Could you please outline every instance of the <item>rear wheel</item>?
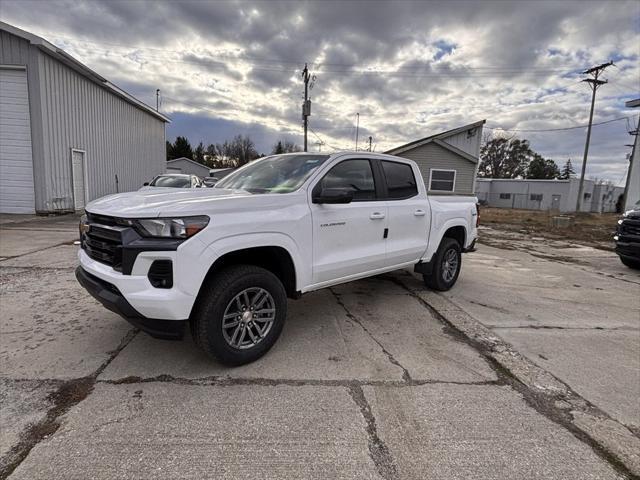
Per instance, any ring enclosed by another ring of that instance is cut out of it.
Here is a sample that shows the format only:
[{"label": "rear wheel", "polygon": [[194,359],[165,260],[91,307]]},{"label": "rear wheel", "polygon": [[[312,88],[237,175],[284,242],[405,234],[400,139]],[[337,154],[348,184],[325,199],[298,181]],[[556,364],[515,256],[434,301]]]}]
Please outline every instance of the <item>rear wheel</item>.
[{"label": "rear wheel", "polygon": [[460,272],[461,266],[461,248],[458,242],[454,239],[445,237],[442,241],[433,259],[433,269],[431,275],[423,275],[424,282],[429,288],[440,291],[446,291],[453,287],[456,282]]},{"label": "rear wheel", "polygon": [[285,290],[279,279],[269,271],[259,267],[248,265],[235,265],[227,268],[216,274],[208,283],[192,319],[192,332],[196,344],[212,357],[227,365],[240,365],[252,362],[263,356],[273,345],[281,334],[286,316],[287,303]]},{"label": "rear wheel", "polygon": [[621,262],[628,267],[634,269],[640,269],[640,260],[636,260],[625,257],[620,257]]}]

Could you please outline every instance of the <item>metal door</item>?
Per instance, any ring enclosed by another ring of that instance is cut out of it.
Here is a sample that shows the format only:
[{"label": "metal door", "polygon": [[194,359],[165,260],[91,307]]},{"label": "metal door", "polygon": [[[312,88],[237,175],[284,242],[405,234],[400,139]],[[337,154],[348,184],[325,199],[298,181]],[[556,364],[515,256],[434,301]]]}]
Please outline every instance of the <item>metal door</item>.
[{"label": "metal door", "polygon": [[552,195],[552,199],[551,208],[553,210],[560,210],[560,203],[561,195]]},{"label": "metal door", "polygon": [[85,172],[86,168],[85,161],[85,152],[83,151],[72,149],[72,174],[73,190],[74,206],[75,210],[81,210],[85,207],[86,201],[86,177]]}]

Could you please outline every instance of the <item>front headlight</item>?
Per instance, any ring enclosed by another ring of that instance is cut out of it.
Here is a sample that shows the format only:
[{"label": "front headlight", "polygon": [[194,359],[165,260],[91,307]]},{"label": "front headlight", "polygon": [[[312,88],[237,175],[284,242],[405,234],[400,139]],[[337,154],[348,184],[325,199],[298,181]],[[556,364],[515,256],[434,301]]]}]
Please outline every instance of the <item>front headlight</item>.
[{"label": "front headlight", "polygon": [[139,219],[135,220],[135,225],[140,234],[147,237],[172,238],[184,239],[189,238],[202,230],[208,225],[209,217],[205,216],[194,216],[190,217],[170,218]]}]

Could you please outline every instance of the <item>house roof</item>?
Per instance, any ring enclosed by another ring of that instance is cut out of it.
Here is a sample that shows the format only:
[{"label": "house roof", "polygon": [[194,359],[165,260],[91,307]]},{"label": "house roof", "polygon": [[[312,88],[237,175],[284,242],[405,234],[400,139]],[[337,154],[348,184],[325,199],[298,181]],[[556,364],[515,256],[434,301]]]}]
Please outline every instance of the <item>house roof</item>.
[{"label": "house roof", "polygon": [[426,137],[394,148],[385,152],[386,154],[395,155],[430,143],[434,143],[457,154],[473,163],[477,163],[478,159],[475,157],[453,146],[444,141],[447,138],[483,125],[486,123],[486,119],[485,119],[447,131]]},{"label": "house roof", "polygon": [[168,159],[167,164],[170,164],[174,162],[181,161],[187,161],[205,169],[209,170],[209,167],[186,157],[178,157],[180,158],[169,160]]},{"label": "house roof", "polygon": [[27,41],[32,45],[63,63],[96,84],[108,90],[125,101],[161,120],[170,124],[170,119],[113,84],[103,77],[83,64],[67,53],[49,42],[43,38],[20,29],[4,22],[0,21],[0,29]]}]

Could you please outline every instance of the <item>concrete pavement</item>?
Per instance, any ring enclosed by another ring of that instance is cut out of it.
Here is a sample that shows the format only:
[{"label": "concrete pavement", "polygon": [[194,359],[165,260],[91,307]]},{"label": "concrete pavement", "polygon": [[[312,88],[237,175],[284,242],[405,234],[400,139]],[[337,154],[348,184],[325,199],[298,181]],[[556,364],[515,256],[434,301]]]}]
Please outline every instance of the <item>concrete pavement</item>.
[{"label": "concrete pavement", "polygon": [[[76,247],[59,243],[56,236],[33,248],[13,242],[0,265],[2,316],[0,320],[1,436],[0,477],[25,478],[367,478],[396,479],[431,478],[569,478],[604,479],[625,478],[629,471],[586,437],[569,428],[552,406],[539,404],[485,353],[443,320],[423,299],[433,295],[416,282],[408,289],[401,284],[410,277],[403,272],[353,283],[310,294],[290,304],[288,323],[279,342],[267,356],[253,364],[233,369],[222,367],[201,354],[188,338],[181,342],[156,341],[137,331],[93,301],[73,280]],[[27,221],[19,224],[25,238],[47,239],[47,231],[66,222]],[[75,236],[75,219],[67,221],[69,243]],[[18,235],[3,224],[0,239]],[[625,317],[615,325],[630,329]],[[450,297],[465,290],[456,286]]]}]

